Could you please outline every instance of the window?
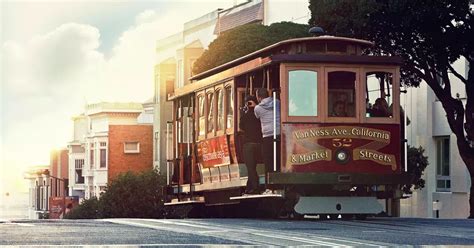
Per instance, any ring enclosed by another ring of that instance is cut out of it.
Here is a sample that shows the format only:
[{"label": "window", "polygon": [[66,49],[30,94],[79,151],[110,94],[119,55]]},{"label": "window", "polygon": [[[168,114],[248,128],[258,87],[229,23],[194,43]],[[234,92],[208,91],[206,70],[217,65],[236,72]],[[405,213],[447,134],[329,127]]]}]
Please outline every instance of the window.
[{"label": "window", "polygon": [[234,109],[233,105],[234,101],[233,100],[232,87],[226,87],[225,90],[226,111],[226,128],[228,129],[233,127],[233,115]]},{"label": "window", "polygon": [[124,145],[124,153],[139,153],[139,142],[125,142]]},{"label": "window", "polygon": [[295,70],[289,72],[288,99],[288,116],[317,116],[317,72],[313,71],[305,70]]},{"label": "window", "polygon": [[328,73],[328,115],[331,117],[356,117],[355,109],[356,111],[356,73],[347,71],[335,71]]},{"label": "window", "polygon": [[82,169],[84,164],[84,159],[75,159],[75,169]]},{"label": "window", "polygon": [[224,106],[223,91],[220,89],[216,91],[217,101],[217,131],[221,131],[224,130]]},{"label": "window", "polygon": [[393,75],[392,73],[384,72],[367,72],[366,75],[366,117],[392,117],[393,97],[393,86],[392,88]]},{"label": "window", "polygon": [[106,168],[106,157],[107,155],[106,151],[108,150],[101,148],[100,151],[100,168]]},{"label": "window", "polygon": [[84,176],[82,174],[82,169],[77,169],[76,167],[75,174],[75,183],[78,184],[83,184],[84,182]]},{"label": "window", "polygon": [[214,93],[212,92],[208,93],[207,94],[207,132],[210,133],[214,131],[214,121],[213,117],[214,107]]},{"label": "window", "polygon": [[199,95],[198,98],[198,111],[199,117],[198,132],[199,136],[201,136],[205,135],[205,100],[203,95]]},{"label": "window", "polygon": [[93,167],[95,158],[94,155],[95,152],[94,145],[92,142],[90,145],[90,168],[92,168]]},{"label": "window", "polygon": [[437,187],[437,191],[449,191],[451,187],[450,174],[450,141],[449,137],[440,137],[436,139],[436,173]]}]

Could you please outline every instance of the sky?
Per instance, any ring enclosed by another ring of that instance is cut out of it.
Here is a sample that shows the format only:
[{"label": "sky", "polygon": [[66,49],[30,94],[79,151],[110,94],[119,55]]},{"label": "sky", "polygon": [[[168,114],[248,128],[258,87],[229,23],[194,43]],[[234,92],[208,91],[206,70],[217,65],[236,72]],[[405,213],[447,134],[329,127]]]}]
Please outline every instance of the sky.
[{"label": "sky", "polygon": [[2,197],[8,192],[27,191],[26,180],[23,179],[23,172],[30,166],[49,164],[49,153],[52,149],[65,147],[72,138],[72,116],[80,114],[84,108],[85,104],[103,101],[143,102],[153,96],[153,69],[155,62],[155,48],[157,40],[182,30],[183,23],[220,8],[229,8],[235,2],[231,0],[131,1],[85,1],[62,0],[36,1],[0,1],[0,80],[0,193]]}]

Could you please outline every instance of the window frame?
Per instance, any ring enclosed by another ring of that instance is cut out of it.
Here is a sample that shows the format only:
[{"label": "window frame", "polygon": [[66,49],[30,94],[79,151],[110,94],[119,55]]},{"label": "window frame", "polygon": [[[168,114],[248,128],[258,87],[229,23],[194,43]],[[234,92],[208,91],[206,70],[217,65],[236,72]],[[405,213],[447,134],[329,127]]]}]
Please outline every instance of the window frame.
[{"label": "window frame", "polygon": [[[224,92],[224,121],[225,133],[229,135],[234,133],[235,121],[235,112],[236,114],[235,107],[235,92],[234,90],[233,81],[230,81],[225,83],[223,88]],[[227,125],[228,111],[228,104],[231,104],[233,108],[232,119],[232,124],[230,127]],[[230,101],[228,101],[226,92],[230,87],[231,96],[232,96]]]},{"label": "window frame", "polygon": [[[360,115],[361,111],[359,110],[361,102],[362,96],[361,91],[363,87],[361,76],[361,68],[365,65],[360,65],[356,67],[352,66],[347,66],[337,65],[339,66],[324,67],[324,90],[323,88],[324,99],[322,99],[324,102],[324,113],[322,121],[329,123],[360,123],[361,119]],[[354,117],[335,117],[329,116],[329,101],[329,84],[328,80],[330,72],[352,72],[356,74],[354,79],[356,79],[354,88],[355,92],[354,103],[355,103],[354,110],[355,110]]]},{"label": "window frame", "polygon": [[[216,136],[220,136],[224,135],[226,130],[226,126],[225,103],[225,96],[224,87],[223,85],[219,85],[215,87],[214,88],[215,107],[216,106],[214,113],[215,123],[215,134]],[[219,108],[218,96],[218,92],[221,92],[222,96],[223,105],[221,106],[223,107],[222,112],[222,121],[223,126],[221,130],[218,130],[219,114],[218,116],[219,111],[218,106]]]},{"label": "window frame", "polygon": [[[196,97],[195,112],[197,116],[195,126],[196,138],[199,142],[199,140],[203,140],[206,138],[207,128],[207,124],[206,126],[207,120],[207,111],[206,106],[207,102],[206,93],[205,91],[200,91],[196,93]],[[199,97],[202,96],[204,100],[204,108],[203,115],[205,119],[204,123],[204,127],[205,131],[203,135],[200,135],[200,113],[199,108],[200,106]]]},{"label": "window frame", "polygon": [[[140,142],[138,141],[125,141],[123,142],[124,148],[124,150],[123,150],[125,154],[139,154],[140,152]],[[137,143],[137,149],[132,151],[133,150],[127,151],[126,146],[127,142],[128,143]]]},{"label": "window frame", "polygon": [[[205,107],[206,117],[205,121],[206,133],[206,138],[212,138],[216,136],[216,123],[217,125],[216,118],[216,109],[217,105],[215,99],[216,99],[215,94],[214,88],[212,87],[210,88],[205,90]],[[209,124],[209,111],[210,109],[208,96],[212,93],[213,97],[213,98],[211,103],[213,108],[211,113],[213,126],[214,127],[212,131],[208,132]]]},{"label": "window frame", "polygon": [[[367,86],[367,79],[366,75],[370,72],[381,72],[392,73],[394,79],[392,83],[392,90],[391,94],[393,95],[393,106],[400,106],[400,91],[399,93],[400,86],[400,82],[399,69],[397,70],[398,67],[389,66],[385,67],[381,66],[374,67],[368,66],[363,66],[362,73],[361,72],[362,84],[361,96],[362,98],[360,103],[365,103],[365,97]],[[360,112],[360,116],[361,120],[365,123],[371,123],[394,124],[400,124],[400,108],[394,108],[392,113],[393,117],[392,118],[386,117],[366,117],[367,111],[365,107]]]},{"label": "window frame", "polygon": [[[281,122],[321,122],[323,114],[322,110],[325,105],[320,103],[325,102],[323,99],[323,74],[324,74],[322,66],[317,64],[282,64],[280,70],[281,86],[282,90],[281,97],[281,113],[286,113],[280,115],[281,119]],[[317,116],[290,116],[288,104],[289,104],[289,73],[292,71],[297,71],[299,70],[313,71],[317,73]]]},{"label": "window frame", "polygon": [[[435,169],[436,187],[436,192],[451,192],[452,187],[451,182],[452,182],[451,177],[451,152],[450,154],[451,148],[451,141],[450,136],[438,136],[436,137],[435,138],[435,161],[436,165]],[[444,146],[445,148],[444,141],[447,140],[449,145],[447,155],[448,153],[448,171],[449,175],[442,175],[443,166],[444,164]],[[438,187],[438,181],[442,181],[441,180],[445,182],[446,184],[446,181],[450,181],[450,187],[443,187],[445,188]],[[438,148],[439,142],[441,142],[441,152]],[[440,167],[441,171],[440,173],[438,170],[438,166],[441,166]],[[441,157],[440,162],[439,160],[438,156],[441,155]],[[438,164],[439,162],[443,163],[441,165]]]}]

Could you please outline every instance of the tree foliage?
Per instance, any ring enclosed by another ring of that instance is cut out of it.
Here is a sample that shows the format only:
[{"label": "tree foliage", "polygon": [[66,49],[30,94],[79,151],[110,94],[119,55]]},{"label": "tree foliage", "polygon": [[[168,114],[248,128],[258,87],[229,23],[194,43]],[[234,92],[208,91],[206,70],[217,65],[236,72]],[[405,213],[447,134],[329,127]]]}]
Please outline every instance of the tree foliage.
[{"label": "tree foliage", "polygon": [[408,146],[407,155],[407,173],[412,176],[411,183],[403,186],[402,188],[403,192],[408,194],[412,193],[412,188],[416,190],[424,188],[425,184],[425,180],[421,178],[425,169],[428,165],[428,157],[424,156],[424,150],[421,146],[417,148]]},{"label": "tree foliage", "polygon": [[163,188],[165,184],[164,178],[154,170],[150,170],[136,174],[129,172],[121,174],[108,185],[104,193],[100,195],[100,199],[94,198],[84,201],[67,215],[67,218],[120,218],[159,218],[163,216]]},{"label": "tree foliage", "polygon": [[[448,123],[452,131],[455,135],[459,152],[474,182],[474,66],[469,67],[467,75],[452,67],[452,63],[462,57],[471,65],[474,58],[473,5],[470,0],[371,0],[310,0],[310,9],[312,13],[311,24],[322,26],[331,34],[367,39],[375,42],[375,46],[370,52],[374,54],[387,54],[399,56],[404,60],[401,70],[402,82],[406,85],[417,86],[423,79],[433,91],[445,110]],[[453,78],[465,85],[466,93],[465,103],[454,96],[451,89]],[[471,208],[470,216],[474,218],[474,188],[471,184],[470,204]]]},{"label": "tree foliage", "polygon": [[209,47],[194,64],[192,73],[197,74],[213,68],[258,50],[275,43],[283,40],[308,36],[308,25],[298,24],[289,22],[273,23],[269,26],[265,26],[261,24],[249,24],[237,27],[223,33],[216,39],[210,43]]}]

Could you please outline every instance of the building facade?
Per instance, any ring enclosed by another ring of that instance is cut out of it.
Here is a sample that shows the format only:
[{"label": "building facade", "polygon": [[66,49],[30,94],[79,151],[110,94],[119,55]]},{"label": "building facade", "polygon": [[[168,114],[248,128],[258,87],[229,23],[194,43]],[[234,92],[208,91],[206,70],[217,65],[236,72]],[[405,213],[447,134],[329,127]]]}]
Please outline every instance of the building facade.
[{"label": "building facade", "polygon": [[88,199],[92,197],[99,197],[109,182],[119,174],[129,171],[137,172],[153,168],[152,145],[153,135],[151,119],[149,110],[145,112],[141,103],[103,103],[87,105],[84,114],[73,118],[74,124],[74,138],[69,144],[70,163],[69,174],[74,176],[74,182],[71,182],[69,189],[72,195],[78,196],[82,199]]},{"label": "building facade", "polygon": [[[405,101],[406,107],[406,113],[411,122],[407,129],[408,145],[416,147],[423,147],[428,158],[429,164],[424,173],[426,184],[422,190],[415,191],[410,198],[401,201],[401,216],[414,217],[465,218],[469,216],[469,193],[471,183],[469,173],[459,154],[456,143],[456,138],[449,127],[446,117],[446,113],[441,103],[426,83],[422,82],[419,88],[409,88],[406,97],[402,95],[401,99]],[[458,98],[466,104],[466,92],[464,84],[454,76],[450,75],[453,96]],[[457,71],[467,75],[468,63],[465,59],[460,59],[452,65]]]}]

